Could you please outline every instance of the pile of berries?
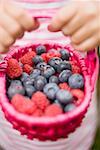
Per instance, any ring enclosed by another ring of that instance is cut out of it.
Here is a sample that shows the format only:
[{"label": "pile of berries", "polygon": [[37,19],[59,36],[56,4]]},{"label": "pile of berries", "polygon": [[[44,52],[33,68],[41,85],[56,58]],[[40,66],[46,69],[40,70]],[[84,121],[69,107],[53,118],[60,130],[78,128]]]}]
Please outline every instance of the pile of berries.
[{"label": "pile of berries", "polygon": [[6,78],[7,80],[6,85],[7,91],[7,95],[10,100],[9,101],[18,112],[22,113],[36,117],[36,116],[40,117],[41,116],[54,116],[74,110],[82,101],[84,97],[84,79],[81,73],[81,70],[77,61],[73,61],[72,57],[67,49],[61,49],[57,50],[55,49],[51,49],[47,51],[47,48],[43,45],[38,45],[34,51],[28,52],[20,58],[19,59],[19,60],[12,58],[8,60],[7,74]]}]

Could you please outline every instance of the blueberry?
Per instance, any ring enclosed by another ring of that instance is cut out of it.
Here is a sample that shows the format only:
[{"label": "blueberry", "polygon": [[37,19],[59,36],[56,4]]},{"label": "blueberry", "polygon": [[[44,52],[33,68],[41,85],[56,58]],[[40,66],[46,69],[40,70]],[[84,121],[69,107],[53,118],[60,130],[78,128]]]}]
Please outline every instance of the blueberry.
[{"label": "blueberry", "polygon": [[72,104],[67,104],[64,109],[64,112],[68,112],[74,110],[76,108],[75,104],[71,103]]},{"label": "blueberry", "polygon": [[30,85],[27,85],[25,88],[25,89],[27,96],[31,98],[33,94],[36,90],[34,86]]},{"label": "blueberry", "polygon": [[31,85],[33,85],[35,79],[28,77],[23,83],[24,86]]},{"label": "blueberry", "polygon": [[31,80],[33,78],[34,79],[41,74],[41,71],[38,69],[34,69],[32,73],[30,75]]},{"label": "blueberry", "polygon": [[71,64],[67,61],[63,61],[58,65],[57,70],[58,73],[62,72],[62,71],[67,69],[71,70],[72,68],[71,69]]},{"label": "blueberry", "polygon": [[57,99],[53,101],[55,102],[53,103],[60,105],[61,108],[63,108],[63,106]]},{"label": "blueberry", "polygon": [[56,99],[62,104],[66,105],[68,103],[73,101],[73,97],[71,93],[70,92],[66,90],[61,89],[57,91],[59,92],[56,93]]},{"label": "blueberry", "polygon": [[18,85],[20,85],[18,86],[22,85],[21,81],[19,80],[12,80],[11,85],[12,86],[16,85],[14,86]]},{"label": "blueberry", "polygon": [[44,70],[44,68],[47,64],[44,62],[40,62],[42,63],[38,63],[36,66],[36,68],[40,70]]},{"label": "blueberry", "polygon": [[40,46],[36,47],[36,51],[37,55],[41,55],[41,54],[46,52],[46,47],[43,45],[38,45]]},{"label": "blueberry", "polygon": [[57,91],[59,90],[59,86],[58,88],[57,84],[53,83],[50,83],[46,84],[43,90],[44,92],[50,100],[55,100]]},{"label": "blueberry", "polygon": [[8,89],[7,93],[9,98],[12,99],[12,98],[15,94],[19,94],[24,95],[25,94],[25,90],[23,86],[19,84],[18,85],[16,84],[11,84],[9,88]]},{"label": "blueberry", "polygon": [[67,82],[69,77],[73,74],[72,73],[70,70],[63,70],[59,75],[59,81],[62,82]]},{"label": "blueberry", "polygon": [[19,79],[23,82],[30,76],[26,73],[24,72],[23,71],[21,78]]},{"label": "blueberry", "polygon": [[19,61],[19,65],[23,68],[24,65],[20,62]]},{"label": "blueberry", "polygon": [[41,62],[43,62],[43,60],[41,56],[38,55],[34,57],[33,60],[34,64],[36,65]]},{"label": "blueberry", "polygon": [[59,80],[57,76],[54,75],[49,78],[49,83],[54,83],[58,84],[59,82]]},{"label": "blueberry", "polygon": [[55,75],[55,71],[54,68],[49,65],[47,65],[43,68],[45,69],[41,71],[41,73],[44,77],[48,78],[52,76],[54,73]]},{"label": "blueberry", "polygon": [[34,86],[36,89],[37,90],[42,91],[44,87],[47,83],[47,82],[46,78],[42,76],[38,76],[35,80],[34,82]]},{"label": "blueberry", "polygon": [[69,85],[71,88],[76,88],[74,89],[79,88],[80,89],[84,87],[84,80],[83,76],[77,73],[78,74],[74,74],[69,77],[68,81]]},{"label": "blueberry", "polygon": [[62,62],[62,59],[58,57],[54,57],[50,59],[48,63],[48,64],[54,68],[55,69],[57,69],[58,65]]},{"label": "blueberry", "polygon": [[61,49],[60,52],[62,60],[69,60],[70,55],[69,51],[65,49]]}]

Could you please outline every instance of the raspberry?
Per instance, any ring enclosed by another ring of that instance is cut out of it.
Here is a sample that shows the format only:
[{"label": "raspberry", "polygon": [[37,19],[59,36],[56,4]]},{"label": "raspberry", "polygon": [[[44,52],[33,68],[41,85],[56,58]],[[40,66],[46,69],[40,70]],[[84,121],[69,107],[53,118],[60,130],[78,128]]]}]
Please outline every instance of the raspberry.
[{"label": "raspberry", "polygon": [[34,95],[33,93],[32,100],[39,109],[44,110],[45,110],[48,105],[49,105],[49,101],[44,93],[38,91],[38,93],[37,91]]},{"label": "raspberry", "polygon": [[19,94],[17,94],[12,98],[11,102],[13,106],[18,112],[27,114],[28,115],[32,115],[35,111],[37,108],[36,106],[30,99],[23,96]]},{"label": "raspberry", "polygon": [[27,53],[22,57],[21,56],[20,60],[22,64],[27,64],[31,66],[33,65],[33,63],[32,58],[37,55],[36,54],[34,51],[32,51]]},{"label": "raspberry", "polygon": [[79,105],[82,101],[84,97],[84,92],[82,90],[78,89],[72,89],[71,92],[76,101],[76,104]]},{"label": "raspberry", "polygon": [[59,106],[61,105],[56,104],[52,104],[48,106],[45,111],[45,116],[54,117],[58,115],[63,113],[63,111],[61,107]]},{"label": "raspberry", "polygon": [[40,109],[36,109],[36,110],[32,115],[32,116],[37,117],[43,116],[43,111]]},{"label": "raspberry", "polygon": [[41,56],[43,60],[47,63],[47,53],[43,53]]},{"label": "raspberry", "polygon": [[56,57],[61,57],[60,51],[59,53],[57,50],[51,50],[47,53],[47,57],[46,55],[47,59],[48,62],[51,58]]},{"label": "raspberry", "polygon": [[20,76],[21,76],[22,72],[22,68],[21,67],[16,59],[15,59],[12,58],[8,60],[7,73],[8,76],[12,79],[16,78]]},{"label": "raspberry", "polygon": [[60,83],[59,85],[60,89],[62,89],[70,91],[71,89],[67,83],[65,81],[64,83]]},{"label": "raspberry", "polygon": [[26,64],[25,64],[23,68],[23,71],[29,74],[31,73],[33,69],[30,65]]},{"label": "raspberry", "polygon": [[72,68],[72,72],[75,73],[81,73],[81,69],[80,68],[76,63],[77,62],[70,61]]}]

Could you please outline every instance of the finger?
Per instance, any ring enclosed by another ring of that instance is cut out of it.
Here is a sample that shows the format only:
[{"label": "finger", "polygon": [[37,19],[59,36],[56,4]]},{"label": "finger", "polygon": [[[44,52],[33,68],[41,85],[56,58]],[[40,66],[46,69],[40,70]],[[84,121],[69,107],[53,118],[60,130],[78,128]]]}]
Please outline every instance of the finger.
[{"label": "finger", "polygon": [[51,23],[48,28],[50,31],[57,31],[61,30],[62,27],[71,20],[76,13],[76,9],[77,10],[75,6],[77,5],[73,6],[74,3],[71,3],[70,1],[70,3],[59,11],[56,16],[52,19]]},{"label": "finger", "polygon": [[22,27],[14,20],[9,16],[8,16],[4,13],[1,12],[0,21],[1,19],[0,23],[2,27],[6,30],[7,30],[8,33],[15,38],[17,38],[21,36],[23,33],[24,35],[24,31]]},{"label": "finger", "polygon": [[23,28],[27,31],[31,31],[36,29],[37,27],[38,29],[39,24],[36,20],[31,17],[27,12],[26,14],[26,11],[22,9],[17,6],[13,5],[13,7],[12,9],[12,5],[8,5],[6,9],[6,12],[15,19],[16,19],[17,22],[21,24]]},{"label": "finger", "polygon": [[77,44],[73,44],[72,42],[73,47],[77,50],[82,51],[88,51],[96,47],[99,43],[97,37],[92,37],[86,40],[80,44],[79,45]]},{"label": "finger", "polygon": [[2,43],[2,45],[6,46],[4,47],[9,47],[11,45],[15,42],[14,38],[13,38],[8,34],[10,33],[7,33],[1,26],[0,29],[0,43]]},{"label": "finger", "polygon": [[0,45],[0,54],[3,54],[7,52],[8,50],[8,48],[5,48],[1,43]]},{"label": "finger", "polygon": [[72,43],[78,44],[89,38],[93,36],[97,33],[97,29],[99,29],[98,24],[96,23],[93,24],[93,22],[91,23],[91,22],[85,25],[80,29],[73,35],[72,35],[71,39]]}]

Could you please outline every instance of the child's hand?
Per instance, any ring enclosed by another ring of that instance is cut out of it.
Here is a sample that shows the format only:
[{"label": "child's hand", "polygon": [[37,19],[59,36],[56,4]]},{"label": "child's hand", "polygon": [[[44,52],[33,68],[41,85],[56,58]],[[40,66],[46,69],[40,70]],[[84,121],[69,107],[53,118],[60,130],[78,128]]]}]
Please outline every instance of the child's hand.
[{"label": "child's hand", "polygon": [[75,48],[78,50],[88,50],[93,48],[99,45],[100,43],[100,1],[93,2],[91,1],[84,1],[86,2],[80,1],[73,1],[70,3],[68,3],[68,5],[61,9],[58,13],[53,19],[50,25],[49,26],[49,30],[52,31],[57,31],[61,30],[62,31],[64,35],[72,37],[71,38],[71,40],[74,47]]},{"label": "child's hand", "polygon": [[1,1],[0,4],[0,53],[2,53],[6,52],[10,45],[12,45],[15,41],[16,39],[20,38],[24,35],[24,31],[30,31],[37,28],[38,27],[38,23],[34,20],[22,9],[9,2],[4,0],[0,0]]}]

